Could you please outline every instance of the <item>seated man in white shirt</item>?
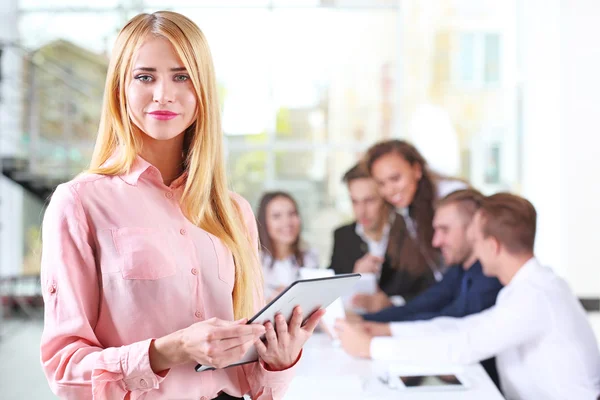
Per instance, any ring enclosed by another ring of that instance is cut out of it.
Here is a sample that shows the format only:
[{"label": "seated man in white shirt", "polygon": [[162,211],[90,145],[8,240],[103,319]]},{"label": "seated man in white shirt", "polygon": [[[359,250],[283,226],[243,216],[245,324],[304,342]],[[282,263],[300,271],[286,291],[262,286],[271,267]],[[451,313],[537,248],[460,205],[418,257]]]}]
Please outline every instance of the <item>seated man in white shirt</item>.
[{"label": "seated man in white shirt", "polygon": [[393,323],[391,327],[392,337],[374,337],[365,324],[339,321],[336,327],[344,349],[354,356],[411,363],[446,364],[471,364],[495,355],[500,382],[505,396],[509,400],[548,399],[561,399],[596,400],[600,392],[600,354],[596,340],[582,307],[565,282],[550,269],[540,265],[533,254],[536,225],[536,211],[530,202],[515,195],[501,193],[486,198],[468,230],[474,242],[474,250],[487,276],[496,276],[505,287],[500,292],[495,306],[481,313],[461,318],[437,318],[430,321]]}]

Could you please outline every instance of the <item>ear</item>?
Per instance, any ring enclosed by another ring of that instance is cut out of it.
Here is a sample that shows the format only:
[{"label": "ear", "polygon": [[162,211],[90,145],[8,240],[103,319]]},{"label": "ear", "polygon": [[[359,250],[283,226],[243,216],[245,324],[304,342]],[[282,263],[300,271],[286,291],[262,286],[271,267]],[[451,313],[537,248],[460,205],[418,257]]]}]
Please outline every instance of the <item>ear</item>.
[{"label": "ear", "polygon": [[491,249],[494,255],[497,256],[501,253],[502,249],[502,246],[500,242],[494,237],[490,237],[490,246],[492,247]]}]

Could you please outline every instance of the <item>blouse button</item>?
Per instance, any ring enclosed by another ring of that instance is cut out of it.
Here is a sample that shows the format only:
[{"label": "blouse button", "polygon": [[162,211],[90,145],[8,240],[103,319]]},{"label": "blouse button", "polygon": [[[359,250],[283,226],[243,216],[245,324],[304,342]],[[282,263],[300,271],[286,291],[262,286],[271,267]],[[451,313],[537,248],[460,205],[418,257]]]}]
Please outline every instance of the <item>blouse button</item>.
[{"label": "blouse button", "polygon": [[199,319],[202,317],[202,314],[198,311],[195,312],[195,317]]},{"label": "blouse button", "polygon": [[147,382],[143,379],[141,379],[140,382],[140,386],[144,388],[148,387],[147,386]]},{"label": "blouse button", "polygon": [[49,293],[55,293],[56,291],[56,285],[50,285],[48,288]]},{"label": "blouse button", "polygon": [[165,194],[166,198],[171,199],[173,197],[173,193],[171,192],[166,192]]},{"label": "blouse button", "polygon": [[187,233],[185,229],[180,229],[180,234],[182,235],[186,235],[186,233]]},{"label": "blouse button", "polygon": [[191,272],[193,275],[197,275],[198,274],[198,270],[195,268],[194,267],[191,271]]},{"label": "blouse button", "polygon": [[202,396],[200,400],[207,400],[209,399],[205,396]]}]

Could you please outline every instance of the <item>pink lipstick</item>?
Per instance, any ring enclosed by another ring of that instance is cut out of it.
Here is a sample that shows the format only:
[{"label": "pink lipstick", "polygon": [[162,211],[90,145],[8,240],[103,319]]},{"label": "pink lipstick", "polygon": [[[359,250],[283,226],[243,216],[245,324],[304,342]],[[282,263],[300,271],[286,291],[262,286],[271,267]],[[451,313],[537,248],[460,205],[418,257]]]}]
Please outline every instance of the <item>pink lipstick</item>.
[{"label": "pink lipstick", "polygon": [[169,120],[174,118],[178,116],[178,114],[173,112],[167,111],[154,111],[149,113],[147,113],[151,116],[156,119],[161,120]]}]

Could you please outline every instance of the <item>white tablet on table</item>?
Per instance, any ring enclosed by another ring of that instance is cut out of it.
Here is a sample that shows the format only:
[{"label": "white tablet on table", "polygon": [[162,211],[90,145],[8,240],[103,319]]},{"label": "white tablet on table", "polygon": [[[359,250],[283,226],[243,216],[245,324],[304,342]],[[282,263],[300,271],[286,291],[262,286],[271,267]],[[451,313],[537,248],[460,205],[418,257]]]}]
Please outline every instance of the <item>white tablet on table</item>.
[{"label": "white tablet on table", "polygon": [[[293,283],[248,321],[248,324],[255,323],[263,324],[270,320],[275,325],[275,315],[281,313],[288,323],[292,315],[293,311],[296,306],[300,306],[302,310],[303,323],[316,311],[321,308],[326,308],[338,298],[350,290],[357,282],[361,276],[360,274],[344,274],[335,276],[313,279],[299,280]],[[250,363],[258,361],[258,353],[253,345],[248,352],[244,355],[240,361],[229,366],[228,367]],[[215,368],[208,366],[196,365],[196,371],[214,370]]]},{"label": "white tablet on table", "polygon": [[387,378],[387,383],[390,388],[403,391],[445,391],[468,390],[470,385],[463,373],[452,372],[430,373],[417,374],[413,373],[403,374],[390,374]]}]

